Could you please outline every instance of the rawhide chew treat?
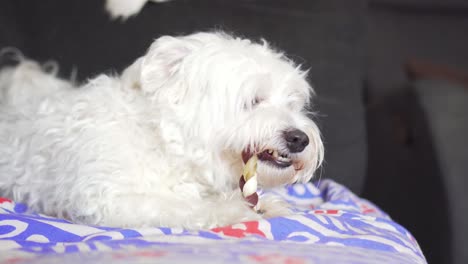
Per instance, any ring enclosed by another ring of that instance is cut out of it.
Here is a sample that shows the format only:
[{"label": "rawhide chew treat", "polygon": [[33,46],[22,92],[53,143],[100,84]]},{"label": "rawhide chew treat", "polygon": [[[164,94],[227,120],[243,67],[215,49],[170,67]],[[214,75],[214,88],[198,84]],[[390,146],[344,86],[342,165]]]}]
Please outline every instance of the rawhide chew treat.
[{"label": "rawhide chew treat", "polygon": [[258,185],[257,180],[257,165],[258,159],[257,155],[253,155],[246,163],[244,167],[242,176],[239,182],[239,186],[245,199],[249,202],[252,208],[256,206],[258,202],[257,185]]}]

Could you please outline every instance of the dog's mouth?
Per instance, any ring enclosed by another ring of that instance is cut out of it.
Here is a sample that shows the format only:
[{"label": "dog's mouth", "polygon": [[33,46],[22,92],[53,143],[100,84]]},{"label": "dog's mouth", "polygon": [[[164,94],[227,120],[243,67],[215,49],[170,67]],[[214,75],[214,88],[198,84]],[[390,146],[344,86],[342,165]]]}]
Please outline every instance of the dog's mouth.
[{"label": "dog's mouth", "polygon": [[[278,168],[285,168],[289,167],[293,165],[293,161],[289,154],[279,152],[278,150],[272,149],[266,149],[266,150],[256,153],[258,157],[259,161],[266,163],[272,166],[274,166]],[[245,149],[242,153],[242,158],[245,164],[255,153],[254,153]]]}]

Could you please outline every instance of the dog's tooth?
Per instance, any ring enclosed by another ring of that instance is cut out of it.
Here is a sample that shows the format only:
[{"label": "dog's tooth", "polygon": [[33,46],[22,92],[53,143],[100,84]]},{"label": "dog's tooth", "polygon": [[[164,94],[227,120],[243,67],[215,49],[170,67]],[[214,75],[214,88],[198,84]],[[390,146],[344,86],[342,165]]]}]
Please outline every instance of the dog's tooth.
[{"label": "dog's tooth", "polygon": [[243,174],[244,179],[246,182],[256,174],[258,158],[257,155],[253,155],[247,162],[244,167],[242,176]]},{"label": "dog's tooth", "polygon": [[271,155],[275,152],[271,149],[268,149],[267,152],[267,153]]},{"label": "dog's tooth", "polygon": [[280,156],[277,158],[279,161],[285,162],[289,162],[292,160],[289,158],[284,156]]},{"label": "dog's tooth", "polygon": [[274,158],[278,158],[279,156],[278,151],[276,150],[274,150],[272,155]]}]

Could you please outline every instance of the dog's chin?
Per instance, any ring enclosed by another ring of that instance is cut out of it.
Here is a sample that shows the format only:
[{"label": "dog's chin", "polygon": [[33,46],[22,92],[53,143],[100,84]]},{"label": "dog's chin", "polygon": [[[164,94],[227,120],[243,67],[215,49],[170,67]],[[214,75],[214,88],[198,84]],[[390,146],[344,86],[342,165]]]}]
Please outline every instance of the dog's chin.
[{"label": "dog's chin", "polygon": [[258,158],[258,163],[257,172],[258,182],[261,187],[271,188],[287,184],[291,184],[297,181],[298,177],[297,176],[299,172],[303,170],[304,166],[303,162],[295,157],[295,156],[272,149],[265,149],[267,150],[252,152],[246,149],[242,153],[242,159],[245,164],[255,153]]}]

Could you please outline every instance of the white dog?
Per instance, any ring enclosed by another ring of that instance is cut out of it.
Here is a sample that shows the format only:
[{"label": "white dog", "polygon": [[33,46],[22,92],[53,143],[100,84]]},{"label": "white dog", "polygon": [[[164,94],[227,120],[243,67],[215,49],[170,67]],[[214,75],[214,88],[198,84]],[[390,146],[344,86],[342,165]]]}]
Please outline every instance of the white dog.
[{"label": "white dog", "polygon": [[306,115],[305,109],[312,91],[305,79],[305,73],[281,54],[270,49],[266,42],[258,44],[221,33],[198,33],[181,37],[161,37],[153,43],[146,54],[138,59],[119,76],[99,75],[80,88],[43,71],[35,62],[25,61],[14,67],[0,71],[0,195],[28,204],[32,209],[50,215],[66,218],[78,223],[124,227],[155,226],[196,228],[209,228],[288,213],[287,207],[277,200],[262,196],[258,205],[265,214],[261,215],[252,210],[241,194],[238,183],[242,172],[243,162],[255,153],[259,156],[258,183],[263,188],[308,181],[322,161],[323,147],[318,128]]}]

